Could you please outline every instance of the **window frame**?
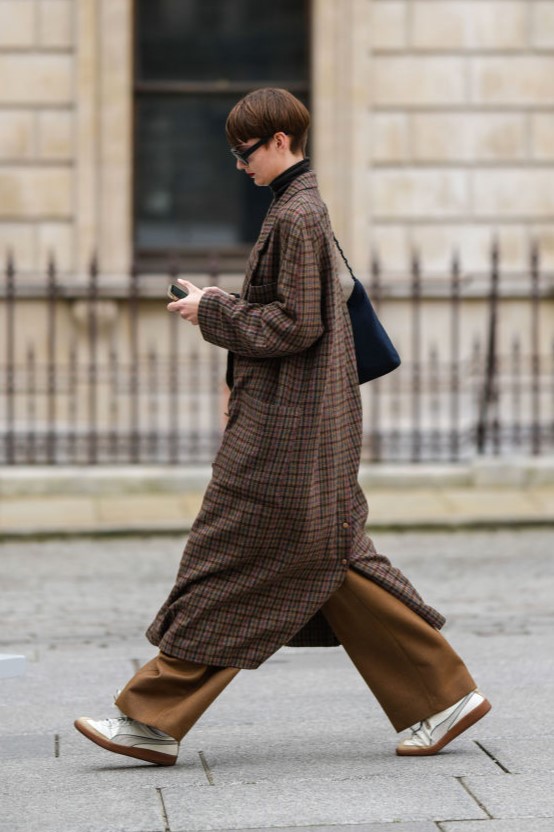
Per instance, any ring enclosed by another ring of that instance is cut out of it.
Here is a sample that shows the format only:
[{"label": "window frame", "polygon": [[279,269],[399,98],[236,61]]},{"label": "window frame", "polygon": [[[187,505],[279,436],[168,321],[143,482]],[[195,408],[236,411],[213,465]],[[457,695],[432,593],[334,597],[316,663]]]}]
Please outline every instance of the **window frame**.
[{"label": "window frame", "polygon": [[132,207],[131,216],[132,246],[134,268],[140,273],[153,273],[167,270],[168,264],[183,273],[196,273],[216,270],[231,273],[243,271],[245,262],[253,243],[240,243],[230,246],[218,245],[202,248],[194,248],[184,245],[170,250],[166,249],[139,248],[136,241],[137,207],[138,197],[135,134],[138,104],[141,97],[156,96],[160,97],[167,96],[209,95],[234,94],[237,100],[251,90],[267,86],[284,87],[294,94],[301,96],[310,103],[312,88],[311,68],[312,64],[312,22],[313,0],[303,0],[305,7],[305,16],[307,23],[305,32],[308,73],[306,81],[281,81],[277,79],[251,79],[243,81],[216,80],[212,81],[157,81],[138,80],[138,53],[139,3],[133,2],[132,95]]}]

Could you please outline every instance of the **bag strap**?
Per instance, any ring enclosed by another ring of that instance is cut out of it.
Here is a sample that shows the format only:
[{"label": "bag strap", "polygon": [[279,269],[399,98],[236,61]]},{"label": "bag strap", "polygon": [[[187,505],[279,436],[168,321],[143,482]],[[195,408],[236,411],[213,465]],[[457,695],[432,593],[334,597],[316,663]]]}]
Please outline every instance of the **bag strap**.
[{"label": "bag strap", "polygon": [[333,238],[337,248],[354,282],[356,280],[355,276],[349,263],[337,239],[333,233]]}]

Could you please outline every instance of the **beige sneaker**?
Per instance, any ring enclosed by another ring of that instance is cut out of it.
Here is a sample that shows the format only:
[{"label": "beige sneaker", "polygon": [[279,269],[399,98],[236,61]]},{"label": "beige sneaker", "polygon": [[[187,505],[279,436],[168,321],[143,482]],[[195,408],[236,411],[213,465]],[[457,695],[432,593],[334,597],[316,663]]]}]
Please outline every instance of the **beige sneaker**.
[{"label": "beige sneaker", "polygon": [[179,742],[164,732],[125,716],[120,717],[97,720],[84,717],[77,719],[74,724],[78,731],[98,745],[112,752],[136,758],[159,765],[170,766],[175,764],[179,749]]},{"label": "beige sneaker", "polygon": [[411,736],[399,744],[396,750],[397,754],[403,756],[417,756],[434,755],[460,734],[476,723],[480,719],[492,708],[488,701],[477,689],[464,697],[452,706],[411,727]]}]

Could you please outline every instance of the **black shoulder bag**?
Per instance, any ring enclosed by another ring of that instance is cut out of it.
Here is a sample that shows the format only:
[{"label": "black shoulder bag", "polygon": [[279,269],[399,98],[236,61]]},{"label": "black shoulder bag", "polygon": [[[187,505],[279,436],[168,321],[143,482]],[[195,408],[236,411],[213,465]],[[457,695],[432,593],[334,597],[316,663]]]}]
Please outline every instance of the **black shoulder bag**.
[{"label": "black shoulder bag", "polygon": [[354,283],[354,288],[347,302],[347,306],[353,331],[358,377],[360,385],[389,373],[396,369],[401,363],[399,355],[391,340],[376,314],[370,299],[363,285],[355,276],[335,236],[335,243]]},{"label": "black shoulder bag", "polygon": [[[377,315],[362,283],[356,278],[335,236],[335,244],[354,282],[354,288],[347,302],[347,306],[352,326],[358,375],[358,380],[360,385],[392,372],[400,365],[401,360],[397,351]],[[233,354],[229,351],[227,363],[226,381],[230,390],[233,385]]]}]

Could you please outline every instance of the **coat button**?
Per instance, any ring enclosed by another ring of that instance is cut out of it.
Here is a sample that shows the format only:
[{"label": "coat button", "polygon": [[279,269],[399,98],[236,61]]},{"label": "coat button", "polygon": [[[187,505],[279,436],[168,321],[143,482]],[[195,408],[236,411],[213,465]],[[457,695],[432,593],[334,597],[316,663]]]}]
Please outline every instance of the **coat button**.
[{"label": "coat button", "polygon": [[345,529],[349,528],[349,523],[347,522],[343,522],[342,527]]},{"label": "coat button", "polygon": [[349,562],[345,559],[343,559],[342,562],[343,565],[347,565],[348,563]]}]

